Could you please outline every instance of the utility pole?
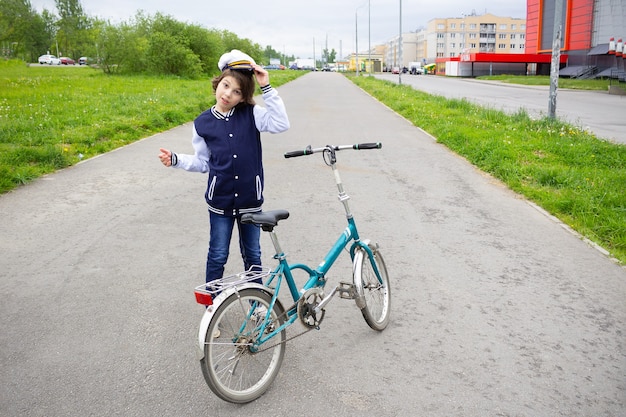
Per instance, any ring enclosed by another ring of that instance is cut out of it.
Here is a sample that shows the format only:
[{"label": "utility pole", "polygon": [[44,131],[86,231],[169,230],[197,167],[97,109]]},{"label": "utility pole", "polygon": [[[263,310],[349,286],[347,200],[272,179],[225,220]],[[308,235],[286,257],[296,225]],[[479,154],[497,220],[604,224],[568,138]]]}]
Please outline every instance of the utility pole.
[{"label": "utility pole", "polygon": [[358,41],[358,7],[355,13],[355,41],[356,47],[355,45],[356,51],[356,75],[358,78],[359,74],[359,70]]},{"label": "utility pole", "polygon": [[402,56],[402,0],[399,0],[399,4],[400,8],[399,13],[399,40],[398,44],[399,54],[399,76],[398,83],[400,84],[402,83],[401,79],[402,69],[403,71]]},{"label": "utility pole", "polygon": [[372,71],[371,50],[371,2],[372,1],[368,0],[368,51],[369,71],[368,71],[371,75]]},{"label": "utility pole", "polygon": [[552,56],[550,74],[550,84],[549,103],[548,114],[549,118],[554,119],[556,114],[557,94],[559,76],[560,54],[562,32],[563,20],[562,22],[563,8],[563,0],[556,0],[555,3],[553,37]]}]

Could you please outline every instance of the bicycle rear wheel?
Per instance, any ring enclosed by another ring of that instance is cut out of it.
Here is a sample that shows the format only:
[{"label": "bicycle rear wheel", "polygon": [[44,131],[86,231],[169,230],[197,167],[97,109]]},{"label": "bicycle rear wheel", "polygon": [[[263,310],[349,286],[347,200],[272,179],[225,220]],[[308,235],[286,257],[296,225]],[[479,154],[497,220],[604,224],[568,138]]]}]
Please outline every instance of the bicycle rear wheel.
[{"label": "bicycle rear wheel", "polygon": [[[371,262],[366,250],[360,250],[355,257],[354,277],[357,290],[365,304],[361,311],[364,318],[368,325],[374,330],[381,331],[385,329],[389,323],[390,303],[390,285],[386,265],[382,255],[375,245],[368,245],[374,255]],[[374,263],[380,275],[382,282],[378,280],[372,264]]]},{"label": "bicycle rear wheel", "polygon": [[[221,399],[234,403],[247,403],[260,397],[270,386],[277,375],[283,360],[285,351],[286,333],[284,329],[267,342],[268,348],[262,344],[256,352],[252,345],[258,339],[263,320],[271,301],[271,295],[257,289],[245,289],[230,296],[219,306],[212,319],[205,338],[204,357],[201,361],[201,367],[206,381],[211,390]],[[284,322],[284,310],[278,299],[271,313],[265,334],[277,328]],[[260,308],[263,310],[258,319],[256,314]]]}]

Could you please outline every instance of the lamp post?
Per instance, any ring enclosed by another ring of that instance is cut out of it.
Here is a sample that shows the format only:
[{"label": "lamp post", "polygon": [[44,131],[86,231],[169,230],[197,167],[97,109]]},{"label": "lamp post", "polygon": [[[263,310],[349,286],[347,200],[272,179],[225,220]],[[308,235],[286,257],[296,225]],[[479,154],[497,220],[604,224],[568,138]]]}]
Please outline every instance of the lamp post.
[{"label": "lamp post", "polygon": [[[359,70],[360,72],[359,63],[358,37],[358,9],[364,6],[365,2],[356,8],[355,13],[355,30],[356,64],[356,75],[359,76]],[[368,42],[371,42],[370,26],[371,26],[370,12],[369,10],[370,0],[367,0],[368,6]],[[371,54],[371,43],[368,47]],[[369,54],[370,66],[371,64],[371,56]]]},{"label": "lamp post", "polygon": [[356,52],[355,50],[356,66],[356,74],[357,78],[359,76],[359,72],[358,47],[358,6],[355,12],[355,44]]},{"label": "lamp post", "polygon": [[399,51],[399,79],[398,83],[400,84],[402,83],[401,79],[402,69],[403,71],[402,62],[402,0],[399,0],[399,43],[398,47]]},{"label": "lamp post", "polygon": [[369,70],[370,75],[372,71],[371,50],[371,2],[372,1],[368,0],[368,52]]}]

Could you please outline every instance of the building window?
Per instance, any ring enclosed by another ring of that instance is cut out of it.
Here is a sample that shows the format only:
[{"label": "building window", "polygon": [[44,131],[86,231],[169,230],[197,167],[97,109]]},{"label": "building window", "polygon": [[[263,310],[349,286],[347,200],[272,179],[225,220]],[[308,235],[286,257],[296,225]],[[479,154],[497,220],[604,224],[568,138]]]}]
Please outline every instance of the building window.
[{"label": "building window", "polygon": [[451,33],[449,34],[450,38],[455,38],[456,37],[456,33]]},{"label": "building window", "polygon": [[500,33],[498,36],[499,39],[506,39],[506,34]]},{"label": "building window", "polygon": [[498,44],[498,49],[506,49],[506,44]]},{"label": "building window", "polygon": [[455,29],[456,28],[456,24],[455,23],[451,23],[450,26],[451,29]]},{"label": "building window", "polygon": [[444,43],[437,43],[437,49],[443,49],[445,47]]},{"label": "building window", "polygon": [[478,36],[475,36],[478,34],[474,33],[470,33],[469,36],[470,39],[474,39]]},{"label": "building window", "polygon": [[526,24],[521,24],[521,30],[526,30]]},{"label": "building window", "polygon": [[455,43],[451,43],[450,46],[451,50],[452,49],[456,47],[456,44]]},{"label": "building window", "polygon": [[476,43],[470,43],[470,47],[471,49],[475,49],[476,47]]},{"label": "building window", "polygon": [[525,49],[525,44],[520,44],[520,49]]},{"label": "building window", "polygon": [[445,25],[441,23],[437,24],[437,29],[445,29]]},{"label": "building window", "polygon": [[512,30],[516,30],[516,24],[512,24],[511,27]]},{"label": "building window", "polygon": [[516,44],[515,46],[515,44],[511,44],[510,47],[510,49],[515,49]]},{"label": "building window", "polygon": [[465,29],[465,23],[461,23],[460,25],[460,29]]},{"label": "building window", "polygon": [[525,34],[520,34],[520,39],[525,39]]},{"label": "building window", "polygon": [[477,27],[475,23],[471,23],[473,24],[470,24],[470,29],[476,29],[476,27]]},{"label": "building window", "polygon": [[516,34],[511,34],[511,39],[515,39],[516,38]]},{"label": "building window", "polygon": [[445,38],[445,33],[437,33],[437,37],[438,39],[442,39]]}]

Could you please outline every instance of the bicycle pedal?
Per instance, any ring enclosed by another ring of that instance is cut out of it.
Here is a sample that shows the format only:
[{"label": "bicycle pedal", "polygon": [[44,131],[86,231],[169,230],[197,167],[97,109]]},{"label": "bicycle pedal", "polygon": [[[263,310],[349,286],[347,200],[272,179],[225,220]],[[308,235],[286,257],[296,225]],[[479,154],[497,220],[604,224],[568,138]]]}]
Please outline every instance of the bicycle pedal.
[{"label": "bicycle pedal", "polygon": [[354,287],[354,284],[346,282],[339,282],[339,286],[337,288],[338,294],[339,292],[339,297],[343,299],[355,299],[355,295],[356,295]]}]

